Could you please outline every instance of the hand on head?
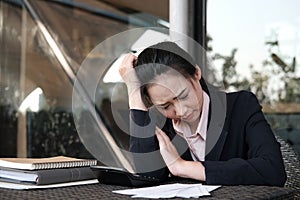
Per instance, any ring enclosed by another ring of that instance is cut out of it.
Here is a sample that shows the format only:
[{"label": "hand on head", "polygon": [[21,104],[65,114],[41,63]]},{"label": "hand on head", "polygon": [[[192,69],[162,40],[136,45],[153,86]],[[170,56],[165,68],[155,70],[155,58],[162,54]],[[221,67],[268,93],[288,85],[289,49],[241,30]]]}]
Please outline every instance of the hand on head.
[{"label": "hand on head", "polygon": [[119,73],[122,78],[126,84],[128,86],[133,83],[137,83],[139,82],[135,72],[134,69],[134,68],[136,65],[137,61],[137,57],[134,55],[130,53],[126,54],[119,68]]},{"label": "hand on head", "polygon": [[128,53],[124,58],[119,68],[119,73],[126,85],[128,90],[129,101],[129,105],[130,109],[148,110],[144,104],[141,98],[140,89],[141,85],[134,68],[136,67],[137,59],[137,57],[130,53]]}]

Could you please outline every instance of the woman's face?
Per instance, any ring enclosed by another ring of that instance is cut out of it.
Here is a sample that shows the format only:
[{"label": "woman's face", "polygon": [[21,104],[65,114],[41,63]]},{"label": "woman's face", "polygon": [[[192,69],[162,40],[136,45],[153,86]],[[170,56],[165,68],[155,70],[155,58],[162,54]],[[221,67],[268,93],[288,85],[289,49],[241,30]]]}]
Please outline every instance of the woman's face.
[{"label": "woman's face", "polygon": [[178,73],[170,71],[156,77],[153,81],[148,87],[148,93],[153,104],[162,114],[168,118],[176,120],[181,120],[191,124],[199,121],[202,109],[203,98],[202,89],[199,81],[201,78],[201,72],[199,67],[197,66],[196,74],[188,79]]}]

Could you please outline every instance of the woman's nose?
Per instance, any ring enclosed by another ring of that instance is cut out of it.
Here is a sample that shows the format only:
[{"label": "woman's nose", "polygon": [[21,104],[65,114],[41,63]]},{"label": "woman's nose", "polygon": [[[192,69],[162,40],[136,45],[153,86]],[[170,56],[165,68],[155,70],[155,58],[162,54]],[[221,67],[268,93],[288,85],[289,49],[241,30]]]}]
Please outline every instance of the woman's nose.
[{"label": "woman's nose", "polygon": [[183,116],[183,106],[179,103],[181,102],[177,101],[174,103],[174,105],[176,116],[181,117]]}]

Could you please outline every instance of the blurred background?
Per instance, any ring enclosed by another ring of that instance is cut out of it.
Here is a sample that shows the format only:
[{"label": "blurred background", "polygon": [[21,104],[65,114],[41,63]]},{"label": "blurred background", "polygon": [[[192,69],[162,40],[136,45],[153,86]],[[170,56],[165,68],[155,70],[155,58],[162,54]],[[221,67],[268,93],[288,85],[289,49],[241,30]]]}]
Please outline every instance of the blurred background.
[{"label": "blurred background", "polygon": [[[222,83],[227,91],[250,90],[257,95],[269,122],[275,132],[291,144],[300,155],[300,70],[299,66],[300,50],[300,15],[296,9],[300,7],[298,0],[266,0],[262,2],[257,0],[240,1],[236,0],[190,0],[186,1],[166,0],[0,0],[0,157],[44,157],[63,155],[86,158],[93,157],[82,143],[75,126],[72,111],[72,93],[76,74],[82,62],[87,59],[91,62],[95,61],[95,67],[102,68],[96,62],[97,58],[104,58],[111,53],[89,54],[99,43],[112,36],[128,29],[143,27],[159,27],[179,31],[191,37],[205,48],[214,65],[209,71],[216,75],[211,79],[216,83]],[[104,132],[109,133],[114,143],[122,149],[128,149],[128,136],[114,121],[111,105],[127,104],[127,95],[121,92],[116,98],[112,98],[112,90],[117,82],[101,79],[97,86],[95,107],[99,118],[90,115],[88,109],[80,114],[83,120],[94,121],[95,127],[100,133]],[[106,142],[107,138],[102,136],[103,146],[98,148],[110,149],[111,155],[107,155],[117,162],[122,162],[110,144]],[[120,111],[120,117],[127,115],[128,109]],[[120,48],[124,45],[120,42]]]}]

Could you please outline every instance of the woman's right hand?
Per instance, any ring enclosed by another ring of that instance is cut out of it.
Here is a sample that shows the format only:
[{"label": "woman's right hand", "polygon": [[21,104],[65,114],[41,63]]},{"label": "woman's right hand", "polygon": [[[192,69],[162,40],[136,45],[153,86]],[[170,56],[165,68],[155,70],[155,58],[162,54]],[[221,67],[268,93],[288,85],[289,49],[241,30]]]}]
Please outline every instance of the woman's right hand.
[{"label": "woman's right hand", "polygon": [[134,55],[130,53],[126,54],[119,68],[119,73],[125,83],[126,83],[127,87],[135,87],[136,85],[140,86],[139,81],[135,72],[134,68],[136,65],[137,61],[137,57]]},{"label": "woman's right hand", "polygon": [[130,109],[134,109],[143,110],[147,111],[148,110],[145,106],[141,98],[140,88],[141,86],[140,81],[139,81],[134,68],[136,65],[137,61],[137,57],[130,53],[128,53],[124,58],[119,68],[119,73],[123,80],[127,86],[129,99],[129,105]]}]

